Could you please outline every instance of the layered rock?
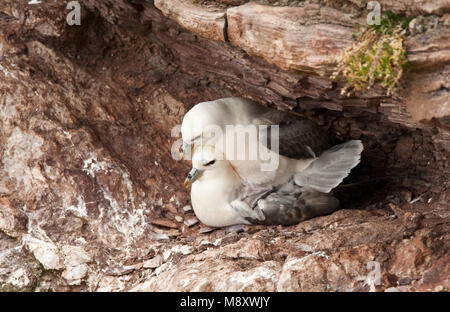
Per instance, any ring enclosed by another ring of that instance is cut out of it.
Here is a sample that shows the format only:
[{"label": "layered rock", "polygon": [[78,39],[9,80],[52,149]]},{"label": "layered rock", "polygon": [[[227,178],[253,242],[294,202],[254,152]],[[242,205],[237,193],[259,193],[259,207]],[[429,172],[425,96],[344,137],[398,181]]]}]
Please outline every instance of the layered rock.
[{"label": "layered rock", "polygon": [[329,72],[338,54],[353,41],[351,32],[352,20],[350,16],[333,9],[316,5],[307,5],[301,8],[285,7],[270,7],[253,3],[228,9],[227,14],[228,27],[227,32],[229,41],[251,55],[261,56],[270,62],[285,70],[291,69],[324,75]]},{"label": "layered rock", "polygon": [[[377,1],[382,9],[388,11],[393,11],[391,12],[406,14],[410,16],[413,15],[413,16],[421,14],[442,14],[450,12],[450,1],[446,0],[418,0],[420,1],[412,0],[402,0],[398,1],[380,0],[382,1]],[[353,3],[359,7],[365,7],[367,2],[359,0],[349,0]]]},{"label": "layered rock", "polygon": [[[325,78],[319,85],[323,90],[314,90],[311,95],[302,93],[310,84],[297,86],[301,78],[293,72],[289,74],[290,82],[283,81],[286,77],[280,79],[268,71],[267,67],[259,69],[252,63],[252,68],[246,69],[241,74],[245,83],[253,84],[253,88],[267,85],[270,91],[264,90],[260,96],[254,96],[260,101],[271,101],[280,106],[287,106],[291,109],[297,105],[301,107],[304,96],[330,100],[336,103],[322,102],[314,105],[333,109],[342,110],[342,102],[347,106],[370,106],[367,100],[352,102],[353,100],[339,98],[332,90],[337,87],[326,80],[335,69],[336,60],[342,51],[353,43],[356,25],[366,25],[366,15],[355,18],[355,14],[341,12],[335,9],[317,4],[306,4],[300,7],[277,7],[258,4],[253,2],[220,10],[220,23],[210,24],[212,8],[193,4],[188,0],[156,2],[157,7],[167,16],[194,33],[209,39],[227,41],[253,56],[261,57],[280,68],[318,75]],[[410,25],[412,35],[407,37],[406,46],[409,60],[417,71],[429,71],[434,68],[433,80],[435,84],[443,85],[443,99],[433,97],[439,107],[435,112],[433,104],[429,108],[426,115],[417,115],[416,104],[408,102],[408,97],[387,100],[401,113],[394,117],[388,116],[391,120],[407,125],[418,126],[414,121],[441,117],[450,113],[446,99],[450,97],[446,84],[446,79],[441,75],[439,66],[450,63],[450,31],[449,14],[439,17],[415,18]],[[202,58],[202,55],[209,55],[218,60],[199,65],[207,70],[221,71],[208,68],[210,64],[216,65],[224,60],[237,57],[229,46],[207,45],[199,50],[198,42],[189,42],[191,38],[182,38],[186,45],[177,49],[178,43],[167,43],[179,52],[179,57],[189,59],[181,63],[199,62],[190,58]],[[413,4],[407,1],[396,7],[383,3],[382,6],[386,11],[420,13],[420,9],[441,13],[450,11],[450,4],[445,2]],[[375,90],[367,94],[357,94],[358,98],[372,98],[371,104],[376,103],[380,106],[385,103],[383,90]],[[417,96],[427,99],[427,90]],[[417,90],[414,85],[408,85],[407,89]],[[234,67],[225,61],[224,66]],[[189,44],[195,44],[191,51]],[[385,110],[389,116],[392,110]],[[182,10],[186,5],[190,9]],[[178,16],[184,16],[181,22]],[[218,53],[216,49],[225,50]],[[415,117],[410,116],[413,110]],[[315,80],[314,87],[319,84]],[[286,98],[296,102],[288,102]],[[222,17],[227,21],[222,23]],[[221,35],[211,35],[211,32]]]},{"label": "layered rock", "polygon": [[[406,94],[388,98],[379,90],[346,98],[339,95],[340,84],[316,74],[331,65],[326,57],[327,45],[317,47],[318,59],[295,60],[297,68],[281,69],[290,57],[305,52],[310,41],[298,41],[295,34],[304,30],[289,17],[283,18],[276,14],[307,13],[306,8],[270,8],[258,16],[253,14],[262,6],[228,1],[227,6],[188,4],[185,16],[162,12],[149,1],[84,1],[81,26],[67,26],[65,4],[45,3],[35,5],[5,0],[0,7],[0,290],[88,290],[92,291],[217,290],[255,291],[316,290],[339,291],[362,290],[422,290],[449,291],[449,218],[448,163],[450,135],[445,127],[448,86],[445,29],[445,15],[428,17],[437,24],[407,40],[415,54],[418,71],[411,78],[412,89],[405,86]],[[190,164],[172,159],[172,129],[194,103],[231,95],[241,95],[280,109],[289,109],[315,120],[333,135],[342,139],[361,138],[365,145],[362,165],[351,182],[360,179],[388,178],[389,185],[344,206],[344,210],[290,227],[250,227],[239,233],[206,229],[195,218],[188,206],[189,196],[181,185]],[[310,18],[305,15],[299,20],[312,31],[325,27],[328,14],[350,34],[351,26],[345,14],[320,6]],[[260,43],[264,37],[273,38],[273,28],[284,32],[280,38],[296,38],[286,57],[268,53]],[[242,37],[228,31],[234,28],[215,13],[231,11],[236,20],[235,29],[243,29]],[[438,117],[436,125],[418,121]],[[166,1],[167,6],[181,1]]]},{"label": "layered rock", "polygon": [[208,39],[225,41],[226,37],[226,24],[225,11],[218,9],[211,9],[207,8],[200,10],[190,1],[173,1],[155,0],[155,6],[162,11],[164,15],[172,19],[191,32],[198,34]]}]

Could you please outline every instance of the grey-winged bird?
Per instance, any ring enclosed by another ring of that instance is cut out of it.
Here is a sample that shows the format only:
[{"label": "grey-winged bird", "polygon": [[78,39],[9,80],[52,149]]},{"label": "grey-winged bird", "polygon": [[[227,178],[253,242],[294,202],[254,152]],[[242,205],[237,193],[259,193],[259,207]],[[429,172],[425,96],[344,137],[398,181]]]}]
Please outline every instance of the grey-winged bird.
[{"label": "grey-winged bird", "polygon": [[336,210],[340,202],[330,193],[322,193],[306,187],[298,186],[293,179],[276,187],[267,185],[250,185],[244,183],[229,162],[225,160],[210,146],[195,150],[192,160],[192,168],[185,181],[185,186],[192,185],[191,194],[191,200],[194,211],[199,220],[208,226],[219,227],[241,224],[276,224],[291,225],[310,218],[327,214]]},{"label": "grey-winged bird", "polygon": [[[312,121],[299,119],[289,113],[271,109],[245,99],[232,97],[197,104],[184,116],[181,128],[184,152],[194,150],[196,146],[213,145],[217,148],[222,149],[225,159],[229,161],[244,182],[251,184],[265,184],[275,186],[289,181],[293,175],[296,183],[325,193],[329,192],[340,183],[359,162],[363,146],[360,141],[355,140],[333,147],[333,142],[325,132]],[[278,151],[272,151],[270,141],[271,136],[257,133],[257,137],[247,137],[245,143],[247,148],[238,156],[236,152],[239,148],[231,148],[226,144],[227,126],[251,126],[255,127],[277,125],[279,130],[278,143]],[[278,166],[273,170],[266,171],[262,169],[262,160],[259,151],[263,151],[267,155],[273,159],[278,158]],[[249,158],[249,147],[258,151],[256,158]],[[221,129],[222,136],[210,131],[212,126]]]},{"label": "grey-winged bird", "polygon": [[[268,108],[248,100],[237,98],[225,98],[214,101],[198,103],[184,117],[181,129],[183,138],[184,153],[193,152],[193,168],[186,180],[188,184],[194,182],[191,194],[194,209],[200,220],[211,226],[223,226],[241,223],[292,224],[311,217],[328,213],[337,209],[338,202],[330,192],[340,183],[359,162],[363,146],[359,140],[354,140],[333,146],[332,140],[312,121],[299,119],[291,114]],[[236,154],[236,148],[229,148],[228,138],[232,136],[236,139],[236,132],[226,132],[227,126],[244,126],[237,129],[238,135],[252,127],[269,126],[277,126],[278,135],[275,139],[279,143],[273,151],[271,131],[259,132],[254,136],[244,134],[244,148]],[[267,159],[277,159],[277,165],[269,170],[262,170]],[[213,191],[226,205],[219,205]],[[255,157],[248,157],[255,148],[258,152]],[[195,183],[198,176],[203,178]]]}]

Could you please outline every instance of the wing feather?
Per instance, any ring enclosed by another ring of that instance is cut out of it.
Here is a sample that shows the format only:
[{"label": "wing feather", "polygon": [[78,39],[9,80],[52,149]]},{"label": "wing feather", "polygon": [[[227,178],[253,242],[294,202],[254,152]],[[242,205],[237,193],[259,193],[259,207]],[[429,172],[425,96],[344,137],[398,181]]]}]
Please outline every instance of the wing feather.
[{"label": "wing feather", "polygon": [[[333,146],[333,141],[329,135],[314,122],[306,119],[300,119],[296,116],[290,113],[274,110],[268,110],[259,118],[254,120],[254,124],[261,125],[279,125],[279,154],[283,156],[295,159],[301,159],[310,158],[320,154],[324,151]],[[269,126],[267,134],[260,137],[260,142],[266,147],[270,149],[271,143],[271,132]],[[315,154],[311,156],[311,150]]]}]

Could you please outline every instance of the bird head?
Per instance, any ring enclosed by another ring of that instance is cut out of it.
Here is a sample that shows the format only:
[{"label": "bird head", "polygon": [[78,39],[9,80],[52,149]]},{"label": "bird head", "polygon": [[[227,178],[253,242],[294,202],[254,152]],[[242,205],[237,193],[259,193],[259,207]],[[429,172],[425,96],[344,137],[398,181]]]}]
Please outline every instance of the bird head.
[{"label": "bird head", "polygon": [[226,162],[221,154],[216,152],[214,147],[210,146],[202,146],[197,148],[196,147],[194,154],[192,158],[192,169],[188,174],[184,182],[184,187],[189,187],[206,172],[212,170],[226,166]]},{"label": "bird head", "polygon": [[209,145],[214,145],[219,141],[223,134],[223,130],[225,125],[225,121],[228,120],[230,113],[227,107],[219,104],[213,101],[209,102],[203,102],[196,105],[189,111],[185,115],[181,127],[181,131],[183,142],[183,157],[186,159],[190,159],[198,146]]}]

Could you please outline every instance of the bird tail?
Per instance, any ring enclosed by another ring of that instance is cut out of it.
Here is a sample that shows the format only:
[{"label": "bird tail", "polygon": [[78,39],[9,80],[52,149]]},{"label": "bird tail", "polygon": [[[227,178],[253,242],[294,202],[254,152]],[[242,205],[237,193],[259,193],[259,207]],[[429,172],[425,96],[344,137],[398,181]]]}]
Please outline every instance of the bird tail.
[{"label": "bird tail", "polygon": [[297,185],[311,188],[320,192],[327,193],[342,182],[345,177],[349,174],[351,169],[355,167],[360,161],[360,155],[364,148],[362,142],[359,140],[353,140],[337,145],[325,151],[304,170],[294,175],[294,180]]}]

